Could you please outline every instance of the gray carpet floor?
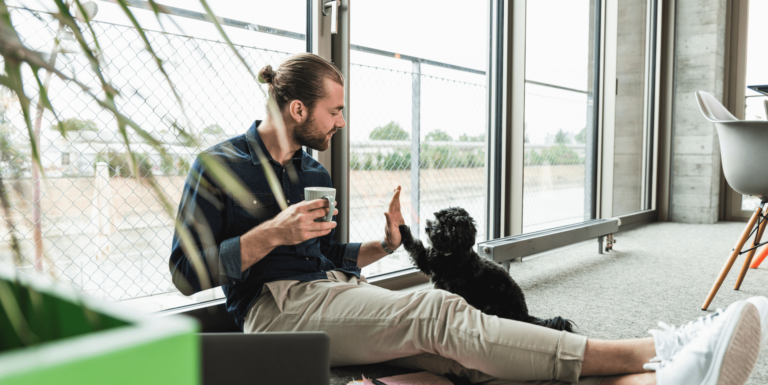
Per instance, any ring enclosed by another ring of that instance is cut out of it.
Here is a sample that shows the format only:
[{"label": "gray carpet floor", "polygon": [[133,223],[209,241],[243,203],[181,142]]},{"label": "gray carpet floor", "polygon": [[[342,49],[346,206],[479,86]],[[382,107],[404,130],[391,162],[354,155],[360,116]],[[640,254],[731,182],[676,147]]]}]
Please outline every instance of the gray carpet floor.
[{"label": "gray carpet floor", "polygon": [[[746,223],[723,222],[711,225],[697,225],[673,223],[655,223],[617,234],[617,243],[612,253],[598,254],[596,241],[586,242],[556,251],[528,261],[512,264],[511,274],[525,292],[530,314],[546,318],[558,315],[574,320],[578,325],[578,332],[591,338],[616,339],[647,337],[658,321],[679,325],[706,314],[700,307],[734,244]],[[710,307],[710,311],[738,300],[757,295],[768,296],[768,261],[759,269],[750,269],[740,291],[732,290],[744,257],[739,257]],[[360,379],[360,373],[375,376],[384,376],[408,372],[401,369],[379,364],[360,367],[332,368],[332,385],[345,384],[353,377]],[[762,351],[748,384],[755,385],[768,383],[768,347]],[[429,289],[425,285],[414,289]]]}]

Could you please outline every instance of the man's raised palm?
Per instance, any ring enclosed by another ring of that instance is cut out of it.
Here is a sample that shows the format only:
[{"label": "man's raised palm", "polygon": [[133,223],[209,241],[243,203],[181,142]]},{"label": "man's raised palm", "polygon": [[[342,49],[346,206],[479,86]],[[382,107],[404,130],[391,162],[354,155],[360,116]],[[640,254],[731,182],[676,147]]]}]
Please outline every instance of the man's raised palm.
[{"label": "man's raised palm", "polygon": [[388,246],[393,250],[400,246],[401,240],[401,235],[399,231],[399,226],[405,224],[404,220],[401,213],[401,207],[399,197],[400,197],[401,187],[397,186],[389,206],[388,212],[384,213],[386,219],[385,232],[386,242]]}]

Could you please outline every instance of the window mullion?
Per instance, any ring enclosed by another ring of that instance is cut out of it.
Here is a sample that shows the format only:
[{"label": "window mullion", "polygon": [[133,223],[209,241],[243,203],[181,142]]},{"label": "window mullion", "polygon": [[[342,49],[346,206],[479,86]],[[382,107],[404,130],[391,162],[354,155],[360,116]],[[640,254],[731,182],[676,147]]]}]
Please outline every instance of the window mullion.
[{"label": "window mullion", "polygon": [[[350,118],[350,7],[350,0],[342,0],[337,12],[338,22],[337,34],[331,35],[331,60],[341,72],[346,80],[344,85],[345,93],[345,107],[342,112],[347,125],[344,129],[339,130],[332,138],[330,151],[331,165],[330,170],[333,184],[336,189],[337,205],[339,212],[337,216],[337,226],[335,232],[335,237],[338,242],[349,242],[349,225],[350,193],[349,174],[350,170],[349,163],[349,127],[351,127]],[[331,21],[325,24],[330,28]],[[331,18],[332,13],[325,17]]]}]

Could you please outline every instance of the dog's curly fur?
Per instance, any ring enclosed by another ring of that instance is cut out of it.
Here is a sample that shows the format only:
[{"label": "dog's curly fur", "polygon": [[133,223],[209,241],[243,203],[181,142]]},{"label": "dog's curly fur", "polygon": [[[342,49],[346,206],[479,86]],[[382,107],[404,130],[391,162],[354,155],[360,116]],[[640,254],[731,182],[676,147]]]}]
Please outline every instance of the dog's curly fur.
[{"label": "dog's curly fur", "polygon": [[434,287],[448,291],[463,297],[470,305],[487,314],[509,319],[535,324],[558,330],[573,331],[573,321],[557,317],[546,320],[529,315],[528,310],[522,290],[503,267],[496,263],[481,257],[473,250],[477,233],[475,221],[463,208],[453,207],[436,212],[434,221],[427,220],[426,232],[432,248],[425,248],[420,240],[414,239],[408,226],[399,225],[403,245],[417,268],[430,277]]}]

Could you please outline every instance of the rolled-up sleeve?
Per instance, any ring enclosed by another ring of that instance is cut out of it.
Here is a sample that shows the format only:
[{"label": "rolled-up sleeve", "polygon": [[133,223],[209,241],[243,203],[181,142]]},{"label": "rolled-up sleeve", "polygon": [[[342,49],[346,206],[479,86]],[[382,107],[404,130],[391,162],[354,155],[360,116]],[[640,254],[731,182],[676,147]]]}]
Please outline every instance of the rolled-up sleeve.
[{"label": "rolled-up sleeve", "polygon": [[247,278],[249,269],[243,272],[241,269],[241,260],[240,235],[226,240],[221,243],[220,250],[220,264],[225,268],[226,278],[221,279],[222,285],[244,280]]},{"label": "rolled-up sleeve", "polygon": [[[183,294],[188,295],[216,286],[231,285],[247,278],[248,270],[241,273],[240,236],[222,240],[221,235],[224,218],[225,196],[206,173],[205,169],[199,159],[195,162],[185,183],[178,211],[177,226],[173,238],[169,266],[173,283]],[[180,230],[189,235],[190,243],[183,242]],[[196,262],[193,258],[192,254],[196,254],[202,259]],[[210,283],[210,287],[203,284],[206,280]]]}]

